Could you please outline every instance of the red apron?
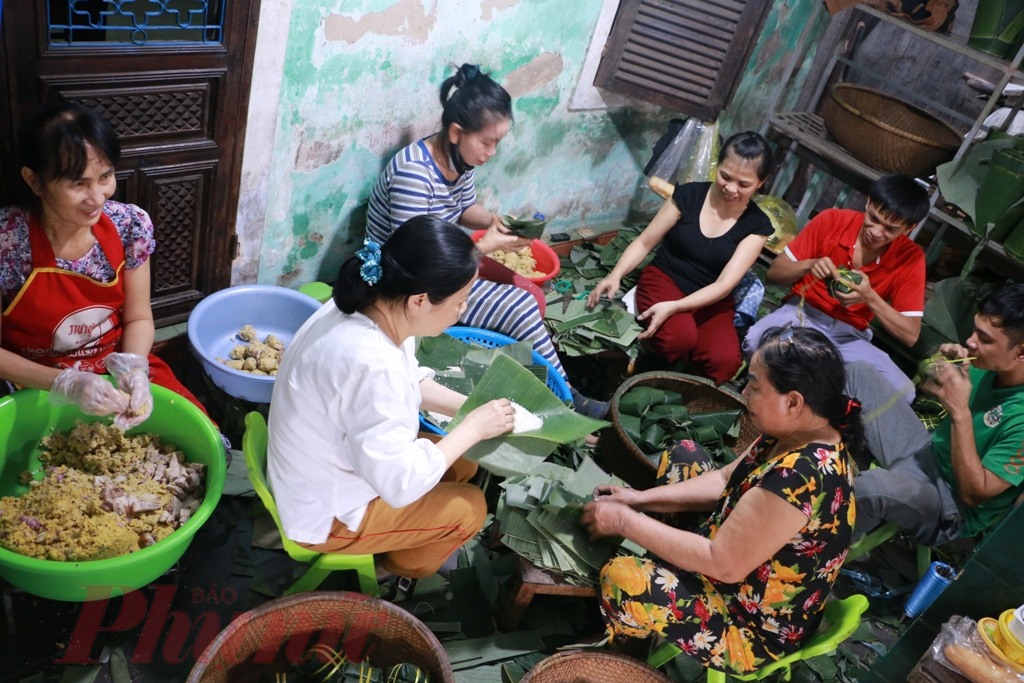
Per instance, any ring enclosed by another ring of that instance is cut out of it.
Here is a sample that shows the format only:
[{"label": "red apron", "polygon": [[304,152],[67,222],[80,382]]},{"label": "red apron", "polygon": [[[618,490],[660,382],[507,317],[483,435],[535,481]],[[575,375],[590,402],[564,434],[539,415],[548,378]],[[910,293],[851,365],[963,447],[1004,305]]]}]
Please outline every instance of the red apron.
[{"label": "red apron", "polygon": [[[114,281],[104,284],[86,276],[59,268],[51,244],[34,215],[29,216],[29,235],[32,257],[32,270],[21,289],[2,315],[0,346],[33,361],[50,367],[69,368],[100,374],[106,373],[104,358],[110,353],[121,350],[122,311],[125,301],[124,278],[126,255],[116,228],[107,215],[102,213],[92,232],[115,273]],[[181,384],[163,360],[149,354],[150,378],[152,382],[178,393],[207,413],[201,403]]]}]

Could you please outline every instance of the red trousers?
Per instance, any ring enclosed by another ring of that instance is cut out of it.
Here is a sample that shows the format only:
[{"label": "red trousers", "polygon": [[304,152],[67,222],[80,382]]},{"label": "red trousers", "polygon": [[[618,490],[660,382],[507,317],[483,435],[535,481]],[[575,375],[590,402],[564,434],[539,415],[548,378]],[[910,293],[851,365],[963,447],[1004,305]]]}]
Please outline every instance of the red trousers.
[{"label": "red trousers", "polygon": [[[738,338],[734,324],[734,303],[730,296],[720,301],[696,310],[677,314],[666,320],[654,335],[646,340],[649,346],[655,353],[671,362],[694,362],[701,374],[720,384],[730,379],[738,370],[742,362]],[[653,266],[647,266],[642,272],[637,285],[636,302],[638,312],[642,312],[659,302],[680,300],[686,296],[666,273]]]}]

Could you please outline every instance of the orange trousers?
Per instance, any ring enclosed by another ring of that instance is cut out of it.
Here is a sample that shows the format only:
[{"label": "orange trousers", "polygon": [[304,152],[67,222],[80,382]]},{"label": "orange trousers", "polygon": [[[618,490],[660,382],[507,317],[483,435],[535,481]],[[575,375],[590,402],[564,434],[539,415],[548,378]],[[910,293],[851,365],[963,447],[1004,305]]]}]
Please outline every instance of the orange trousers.
[{"label": "orange trousers", "polygon": [[316,545],[300,544],[319,553],[374,554],[380,566],[389,573],[410,578],[421,578],[435,573],[449,556],[479,532],[483,525],[487,510],[483,492],[477,487],[467,483],[479,469],[476,463],[460,458],[446,471],[439,483],[418,501],[401,508],[392,508],[379,497],[371,502],[357,530],[353,531],[335,518],[328,540]]}]

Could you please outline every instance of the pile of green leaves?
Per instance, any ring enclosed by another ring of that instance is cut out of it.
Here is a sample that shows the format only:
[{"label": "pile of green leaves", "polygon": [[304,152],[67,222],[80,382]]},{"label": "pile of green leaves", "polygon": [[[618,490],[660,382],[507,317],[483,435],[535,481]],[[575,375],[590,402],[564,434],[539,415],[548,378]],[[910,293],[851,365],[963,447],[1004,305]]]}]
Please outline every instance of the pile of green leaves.
[{"label": "pile of green leaves", "polygon": [[618,405],[620,426],[632,442],[655,466],[659,465],[662,452],[673,447],[681,440],[691,440],[701,445],[716,463],[723,464],[735,457],[728,445],[734,444],[739,435],[742,409],[697,413],[692,413],[684,403],[681,393],[647,386],[639,386],[631,389],[620,398]]},{"label": "pile of green leaves", "polygon": [[[639,350],[634,340],[642,330],[620,300],[602,301],[594,310],[586,309],[583,299],[600,281],[610,274],[625,250],[641,232],[643,226],[631,225],[622,227],[613,239],[603,246],[588,241],[576,245],[568,256],[561,258],[560,280],[572,283],[567,295],[574,298],[563,312],[563,294],[555,291],[548,296],[545,322],[554,342],[561,352],[569,356],[591,355],[606,350],[620,350],[635,358]],[[645,260],[621,281],[620,295],[636,285],[640,272],[654,257],[653,250]]]},{"label": "pile of green leaves", "polygon": [[561,575],[565,580],[576,585],[595,585],[599,571],[620,545],[621,539],[590,540],[587,531],[580,521],[584,506],[597,486],[604,484],[624,485],[621,481],[605,473],[590,458],[585,458],[577,471],[550,463],[543,463],[527,475],[506,479],[501,485],[504,490],[499,498],[495,519],[500,523],[501,539],[505,546],[542,568]]}]

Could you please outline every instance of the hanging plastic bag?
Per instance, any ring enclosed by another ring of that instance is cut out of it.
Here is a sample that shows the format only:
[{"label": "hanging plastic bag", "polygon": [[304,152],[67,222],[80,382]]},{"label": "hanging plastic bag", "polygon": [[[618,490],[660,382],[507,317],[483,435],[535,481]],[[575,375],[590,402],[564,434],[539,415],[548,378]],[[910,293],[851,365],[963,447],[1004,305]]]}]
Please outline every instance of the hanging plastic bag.
[{"label": "hanging plastic bag", "polygon": [[642,186],[650,189],[666,199],[671,197],[676,185],[680,183],[712,180],[717,166],[718,146],[718,122],[708,123],[692,118],[686,121],[675,137],[652,164]]}]

